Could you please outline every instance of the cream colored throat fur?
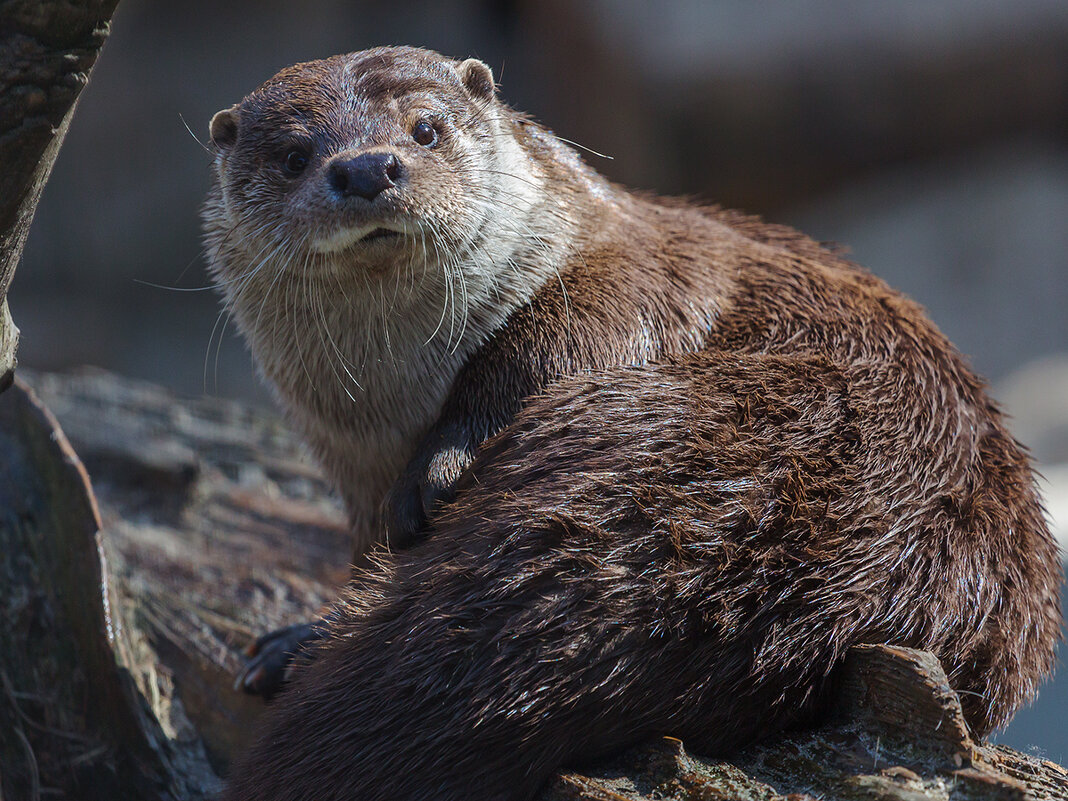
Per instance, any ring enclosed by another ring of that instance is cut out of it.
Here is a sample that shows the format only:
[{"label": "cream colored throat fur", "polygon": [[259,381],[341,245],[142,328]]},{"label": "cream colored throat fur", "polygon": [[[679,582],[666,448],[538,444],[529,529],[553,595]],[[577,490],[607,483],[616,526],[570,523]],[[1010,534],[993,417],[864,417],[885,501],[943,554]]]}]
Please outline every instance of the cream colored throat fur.
[{"label": "cream colored throat fur", "polygon": [[476,210],[480,218],[467,245],[454,253],[441,253],[428,232],[414,233],[397,245],[411,251],[401,269],[377,270],[347,262],[345,250],[323,254],[309,244],[310,236],[277,245],[252,231],[242,236],[242,224],[227,203],[224,185],[217,199],[233,229],[208,231],[209,256],[216,270],[227,301],[262,372],[346,503],[358,552],[384,537],[379,525],[379,506],[438,413],[457,373],[473,352],[548,280],[557,280],[556,266],[566,261],[569,237],[552,211],[542,180],[514,138],[499,129],[489,167],[497,175]]}]

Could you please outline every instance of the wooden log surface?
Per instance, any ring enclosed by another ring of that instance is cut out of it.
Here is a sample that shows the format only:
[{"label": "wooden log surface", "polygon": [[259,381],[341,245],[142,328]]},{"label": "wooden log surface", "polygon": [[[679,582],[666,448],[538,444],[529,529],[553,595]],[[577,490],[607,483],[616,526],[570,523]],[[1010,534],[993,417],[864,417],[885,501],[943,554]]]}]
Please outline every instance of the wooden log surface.
[{"label": "wooden log surface", "polygon": [[[219,399],[178,399],[157,387],[92,370],[70,375],[25,374],[34,391],[19,383],[0,398],[0,613],[13,624],[0,630],[0,792],[5,801],[38,798],[188,800],[213,797],[233,755],[250,737],[264,704],[231,689],[242,648],[259,632],[305,618],[331,599],[347,576],[348,545],[341,507],[296,439],[273,414]],[[972,740],[941,668],[931,654],[870,645],[852,650],[839,675],[826,723],[717,760],[688,754],[682,743],[669,738],[645,744],[612,760],[558,776],[543,793],[543,801],[583,800],[710,799],[1052,799],[1068,799],[1068,771],[1052,763]]]}]

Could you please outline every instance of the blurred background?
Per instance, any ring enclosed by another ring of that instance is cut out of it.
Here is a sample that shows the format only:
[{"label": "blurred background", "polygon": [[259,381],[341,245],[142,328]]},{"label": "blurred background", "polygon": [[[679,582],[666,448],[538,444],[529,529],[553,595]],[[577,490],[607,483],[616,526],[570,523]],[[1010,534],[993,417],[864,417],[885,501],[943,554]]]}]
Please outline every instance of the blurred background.
[{"label": "blurred background", "polygon": [[[123,0],[39,209],[10,297],[11,312],[22,331],[21,363],[44,370],[91,364],[159,382],[185,394],[209,393],[267,403],[242,344],[218,320],[219,303],[211,291],[174,291],[147,286],[143,281],[193,290],[207,285],[199,240],[198,208],[208,185],[210,158],[201,146],[212,112],[230,105],[286,64],[380,44],[420,44],[457,57],[479,56],[493,67],[505,99],[570,139],[614,158],[587,157],[599,170],[633,187],[694,195],[795,225],[818,239],[842,242],[859,262],[926,305],[933,318],[992,384],[1045,476],[1048,507],[1063,545],[1068,539],[1068,89],[1068,2],[1061,0],[673,0],[667,3],[630,0],[289,1]],[[1033,707],[1020,713],[1000,740],[1068,764],[1068,670],[1062,670]]]}]

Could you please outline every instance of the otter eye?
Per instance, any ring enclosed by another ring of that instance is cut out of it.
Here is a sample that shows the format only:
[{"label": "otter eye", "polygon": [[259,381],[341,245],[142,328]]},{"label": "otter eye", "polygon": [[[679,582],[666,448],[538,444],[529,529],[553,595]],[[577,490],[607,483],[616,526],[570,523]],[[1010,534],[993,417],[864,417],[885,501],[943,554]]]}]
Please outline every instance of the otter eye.
[{"label": "otter eye", "polygon": [[412,128],[412,136],[415,142],[423,146],[433,146],[438,140],[438,133],[428,121],[420,121]]},{"label": "otter eye", "polygon": [[293,175],[301,173],[308,165],[308,157],[306,153],[299,149],[292,149],[286,155],[284,161],[285,170]]}]

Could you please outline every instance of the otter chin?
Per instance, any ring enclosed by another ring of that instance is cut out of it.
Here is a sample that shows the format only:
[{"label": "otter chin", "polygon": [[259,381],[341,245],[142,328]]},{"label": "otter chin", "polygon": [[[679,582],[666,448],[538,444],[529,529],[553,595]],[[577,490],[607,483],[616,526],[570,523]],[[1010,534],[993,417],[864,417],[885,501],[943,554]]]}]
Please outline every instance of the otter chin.
[{"label": "otter chin", "polygon": [[358,568],[326,619],[262,636],[239,682],[247,691],[277,694],[250,749],[235,765],[224,798],[234,801],[304,798],[373,801],[529,800],[558,768],[659,736],[680,737],[694,753],[721,753],[813,719],[834,667],[853,644],[884,643],[929,650],[941,660],[973,732],[980,736],[1007,722],[1051,671],[1060,627],[1060,566],[1025,451],[1013,440],[983,382],[917,305],[857,266],[796,231],[713,206],[629,191],[601,177],[569,145],[500,100],[489,66],[414,48],[389,46],[288,67],[211,121],[215,179],[203,212],[210,268],[264,378],[317,457],[348,508]]}]

